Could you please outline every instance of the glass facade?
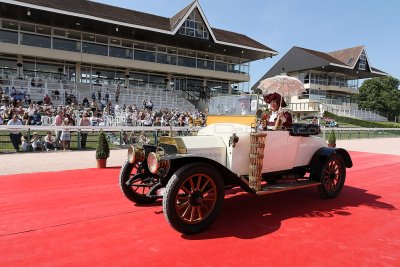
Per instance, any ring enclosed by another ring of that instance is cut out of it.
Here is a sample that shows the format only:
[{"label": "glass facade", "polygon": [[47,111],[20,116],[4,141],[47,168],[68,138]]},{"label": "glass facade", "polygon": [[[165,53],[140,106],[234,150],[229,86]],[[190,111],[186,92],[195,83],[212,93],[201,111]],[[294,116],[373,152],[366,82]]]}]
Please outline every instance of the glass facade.
[{"label": "glass facade", "polygon": [[82,47],[82,52],[85,53],[99,55],[104,56],[108,56],[108,48],[106,45],[102,45],[93,43],[83,42]]},{"label": "glass facade", "polygon": [[[10,20],[2,19],[0,34],[0,42],[26,45],[67,51],[105,56],[166,64],[226,72],[248,74],[249,72],[249,64],[241,61],[239,58],[229,58],[223,55],[207,54],[203,52],[179,49],[175,47],[167,47],[159,45],[147,43],[135,43],[131,40],[124,39],[76,31],[26,23]],[[198,24],[189,23],[189,26],[199,25],[204,22],[197,22]]]},{"label": "glass facade", "polygon": [[[39,25],[0,18],[0,43],[9,43],[79,53],[142,61],[215,71],[235,73],[248,73],[250,63],[242,62],[240,58],[236,58],[210,53],[165,46],[156,44],[140,42],[120,38]],[[227,93],[231,91],[235,91],[246,83],[237,83],[232,90],[232,82],[213,79],[213,81],[209,81],[205,78],[184,76],[179,77],[165,74],[122,70],[107,66],[92,66],[88,63],[81,65],[75,62],[59,61],[48,59],[22,56],[21,61],[23,65],[17,68],[17,58],[8,60],[8,55],[3,55],[0,59],[1,75],[17,75],[22,73],[25,78],[33,77],[37,78],[57,80],[61,79],[75,82],[99,84],[124,84],[128,81],[130,86],[154,86],[160,88],[182,89],[193,87],[197,88],[202,87],[206,84],[213,92]],[[200,38],[208,39],[208,33],[203,21],[195,20],[199,14],[194,14],[184,25],[189,35]]]},{"label": "glass facade", "polygon": [[179,34],[202,39],[209,39],[209,33],[205,24],[202,19],[202,17],[198,11],[194,10],[188,17],[179,30]]},{"label": "glass facade", "polygon": [[81,50],[80,42],[73,40],[64,39],[58,38],[53,38],[53,49],[64,50],[74,52],[80,52]]},{"label": "glass facade", "polygon": [[109,56],[114,57],[129,59],[132,59],[133,57],[133,50],[131,49],[119,47],[110,46],[109,49]]},{"label": "glass facade", "polygon": [[39,35],[30,34],[26,33],[21,33],[20,39],[20,43],[23,45],[33,46],[38,47],[47,48],[51,48],[51,37]]},{"label": "glass facade", "polygon": [[135,50],[134,53],[134,59],[136,60],[152,62],[155,62],[155,52],[140,50]]},{"label": "glass facade", "polygon": [[0,42],[9,43],[18,44],[18,33],[16,32],[4,30],[0,30]]}]

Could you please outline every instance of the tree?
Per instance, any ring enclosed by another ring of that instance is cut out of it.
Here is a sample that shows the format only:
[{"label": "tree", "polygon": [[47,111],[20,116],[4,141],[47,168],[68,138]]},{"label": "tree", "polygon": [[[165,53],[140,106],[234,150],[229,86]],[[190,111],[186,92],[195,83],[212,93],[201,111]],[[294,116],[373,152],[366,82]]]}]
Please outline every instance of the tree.
[{"label": "tree", "polygon": [[400,82],[399,80],[393,77],[389,76],[374,78],[366,80],[360,87],[358,96],[356,98],[358,104],[360,108],[366,108],[370,109],[375,110],[388,117],[389,120],[394,120],[394,118],[400,114],[400,92],[399,88]]}]

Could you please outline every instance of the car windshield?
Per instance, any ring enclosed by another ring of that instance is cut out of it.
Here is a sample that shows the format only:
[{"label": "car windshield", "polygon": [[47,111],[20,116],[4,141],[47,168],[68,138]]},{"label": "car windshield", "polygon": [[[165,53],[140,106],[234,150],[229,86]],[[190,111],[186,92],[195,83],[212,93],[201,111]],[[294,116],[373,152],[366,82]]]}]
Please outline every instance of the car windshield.
[{"label": "car windshield", "polygon": [[258,108],[266,105],[262,98],[257,95],[247,94],[243,94],[241,95],[234,95],[211,97],[209,104],[209,110],[208,114],[213,115],[255,115]]}]

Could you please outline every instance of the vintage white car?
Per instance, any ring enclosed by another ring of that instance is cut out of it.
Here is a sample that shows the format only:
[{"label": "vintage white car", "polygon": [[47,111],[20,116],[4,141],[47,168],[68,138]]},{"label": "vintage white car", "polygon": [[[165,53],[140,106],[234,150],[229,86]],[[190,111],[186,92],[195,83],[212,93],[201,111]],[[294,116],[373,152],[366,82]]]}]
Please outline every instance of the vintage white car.
[{"label": "vintage white car", "polygon": [[200,232],[210,226],[216,219],[222,207],[225,191],[237,186],[249,193],[260,195],[313,186],[317,186],[322,196],[326,198],[334,198],[341,192],[346,176],[346,168],[352,167],[352,161],[347,151],[340,148],[329,148],[324,140],[316,136],[319,128],[305,124],[294,124],[290,131],[261,131],[246,125],[233,123],[214,123],[200,130],[197,136],[189,136],[161,137],[157,145],[141,145],[133,146],[128,149],[128,158],[121,170],[119,180],[121,190],[129,200],[139,204],[150,203],[162,198],[163,211],[167,221],[175,230],[187,234]]}]

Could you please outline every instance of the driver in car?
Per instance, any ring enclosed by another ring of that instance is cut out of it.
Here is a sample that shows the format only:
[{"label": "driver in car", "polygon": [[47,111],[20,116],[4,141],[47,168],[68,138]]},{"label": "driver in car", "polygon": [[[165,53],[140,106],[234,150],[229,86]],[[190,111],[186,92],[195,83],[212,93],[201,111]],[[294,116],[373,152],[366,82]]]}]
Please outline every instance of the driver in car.
[{"label": "driver in car", "polygon": [[291,113],[287,111],[283,111],[282,108],[286,107],[287,105],[281,95],[277,93],[270,94],[264,95],[264,99],[266,103],[270,104],[270,114],[264,118],[267,122],[267,130],[278,130],[282,129],[283,130],[290,129],[292,126],[292,117]]}]

